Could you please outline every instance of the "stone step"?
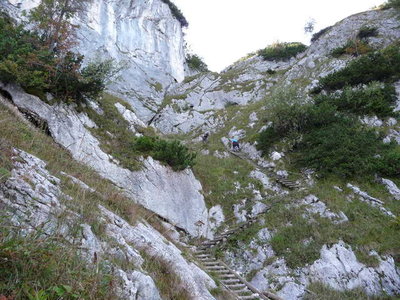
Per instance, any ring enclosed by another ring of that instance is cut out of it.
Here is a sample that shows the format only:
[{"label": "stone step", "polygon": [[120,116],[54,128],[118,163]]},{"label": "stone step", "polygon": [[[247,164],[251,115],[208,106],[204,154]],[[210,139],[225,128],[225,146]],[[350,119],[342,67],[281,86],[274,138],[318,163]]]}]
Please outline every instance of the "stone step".
[{"label": "stone step", "polygon": [[227,279],[236,278],[236,276],[234,274],[230,273],[228,274],[223,274],[219,276],[221,279]]},{"label": "stone step", "polygon": [[206,269],[209,270],[213,271],[216,270],[227,270],[224,266],[218,265],[214,266],[206,266]]},{"label": "stone step", "polygon": [[257,294],[251,294],[253,295],[245,296],[239,296],[239,299],[244,300],[259,299],[260,299],[259,295]]},{"label": "stone step", "polygon": [[201,247],[197,247],[195,253],[195,255],[207,255],[208,253],[206,250],[202,249],[199,248]]},{"label": "stone step", "polygon": [[248,296],[250,293],[250,295],[254,293],[246,286],[246,287],[240,290],[235,290],[235,293],[239,295],[240,296]]},{"label": "stone step", "polygon": [[209,261],[207,262],[203,262],[201,263],[205,266],[220,266],[220,264],[216,261]]},{"label": "stone step", "polygon": [[241,283],[241,280],[240,280],[236,278],[232,279],[224,279],[220,281],[225,284],[230,284]]},{"label": "stone step", "polygon": [[246,285],[242,283],[237,283],[239,284],[226,284],[226,285],[228,288],[233,290],[242,289],[246,287]]},{"label": "stone step", "polygon": [[232,272],[226,269],[222,269],[220,270],[211,270],[211,272],[218,273],[219,275],[224,274],[229,274]]},{"label": "stone step", "polygon": [[205,258],[212,257],[210,253],[205,252],[203,253],[196,253],[195,256],[199,258]]},{"label": "stone step", "polygon": [[215,246],[215,245],[219,243],[217,242],[206,242],[208,243],[203,243],[202,246],[204,247],[208,247],[209,248],[211,246]]},{"label": "stone step", "polygon": [[204,253],[198,254],[196,252],[195,256],[199,258],[207,257],[211,257],[211,255],[207,253]]},{"label": "stone step", "polygon": [[204,258],[196,258],[203,263],[210,262],[215,262],[216,260],[215,258],[211,257],[208,257]]}]

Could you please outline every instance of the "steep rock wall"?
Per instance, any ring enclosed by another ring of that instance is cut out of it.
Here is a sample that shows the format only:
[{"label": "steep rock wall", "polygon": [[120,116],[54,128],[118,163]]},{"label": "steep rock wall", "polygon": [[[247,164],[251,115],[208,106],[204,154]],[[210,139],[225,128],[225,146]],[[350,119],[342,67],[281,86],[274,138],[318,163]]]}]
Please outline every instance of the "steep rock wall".
[{"label": "steep rock wall", "polygon": [[[171,83],[182,81],[185,75],[185,57],[183,48],[184,42],[181,25],[174,17],[166,4],[159,0],[90,0],[87,5],[85,11],[80,13],[74,21],[79,27],[77,31],[78,41],[77,51],[84,55],[87,61],[110,58],[123,67],[119,80],[113,83],[108,87],[110,91],[130,103],[139,117],[145,121],[149,120],[162,102],[163,92]],[[40,0],[1,0],[0,5],[14,17],[20,16],[22,11],[30,9],[38,4]]]},{"label": "steep rock wall", "polygon": [[[179,172],[174,172],[169,168],[150,158],[143,160],[143,170],[133,172],[120,166],[112,157],[101,150],[99,141],[87,130],[96,126],[85,114],[77,113],[73,108],[60,104],[51,106],[43,102],[37,97],[27,94],[17,87],[11,85],[5,86],[0,86],[12,96],[14,104],[19,108],[46,122],[50,133],[54,140],[72,153],[75,159],[93,168],[103,177],[111,181],[125,191],[127,195],[135,201],[165,218],[175,225],[184,229],[193,236],[206,236],[211,234],[208,230],[208,213],[203,196],[201,192],[202,187],[200,183],[194,176],[191,170],[186,170]],[[198,227],[194,224],[200,220],[205,226]]]}]

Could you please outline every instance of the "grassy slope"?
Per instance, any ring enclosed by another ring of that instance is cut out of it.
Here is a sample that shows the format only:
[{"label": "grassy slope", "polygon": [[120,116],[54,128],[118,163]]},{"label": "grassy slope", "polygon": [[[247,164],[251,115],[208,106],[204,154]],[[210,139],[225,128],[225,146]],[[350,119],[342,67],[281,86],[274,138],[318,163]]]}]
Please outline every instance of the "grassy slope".
[{"label": "grassy slope", "polygon": [[[400,227],[399,220],[385,216],[378,210],[356,199],[349,201],[346,196],[352,192],[346,187],[347,182],[334,178],[323,180],[317,180],[314,186],[302,193],[293,192],[286,197],[279,199],[272,197],[267,197],[263,200],[268,204],[273,203],[273,209],[264,216],[267,227],[276,230],[276,237],[272,242],[275,251],[286,258],[289,265],[293,267],[300,267],[319,258],[319,252],[323,244],[333,244],[342,239],[352,246],[359,260],[368,265],[375,266],[377,262],[376,258],[368,255],[370,250],[375,250],[382,255],[389,254],[395,257],[396,264],[400,264]],[[269,95],[263,101],[242,107],[238,106],[231,106],[221,113],[227,115],[227,121],[225,127],[210,135],[208,144],[199,146],[191,146],[209,150],[211,155],[200,155],[194,168],[196,174],[205,188],[207,202],[211,205],[221,204],[224,208],[224,212],[231,218],[232,214],[231,205],[241,199],[250,197],[243,188],[233,195],[229,192],[234,188],[232,184],[236,181],[246,185],[249,172],[254,168],[249,164],[235,157],[220,159],[211,156],[214,150],[223,151],[224,147],[220,141],[221,137],[228,137],[229,130],[234,126],[238,129],[246,129],[246,136],[241,142],[254,142],[257,131],[267,122],[264,118],[267,114],[262,107],[270,100]],[[349,222],[341,225],[335,225],[328,220],[314,215],[315,223],[310,223],[300,215],[305,211],[302,207],[293,209],[286,206],[309,194],[314,194],[334,212],[343,211],[349,218]],[[400,206],[382,185],[372,181],[355,180],[350,182],[373,196],[385,202],[385,207],[390,210],[396,215],[400,215]],[[248,242],[258,231],[250,228],[246,234],[232,237],[230,245],[237,249],[237,241]],[[259,120],[253,128],[248,127],[249,116],[252,112],[257,112]],[[290,171],[299,172],[290,166],[290,153],[281,161],[281,166]],[[302,90],[310,81],[299,79],[292,83]],[[332,187],[336,185],[342,187],[344,192],[339,192]],[[275,145],[279,149],[285,149],[285,143]],[[305,245],[301,242],[311,239],[311,243]],[[399,185],[400,180],[396,178],[390,178]],[[272,91],[282,88],[281,82]],[[288,221],[296,226],[288,227]],[[232,175],[234,170],[238,173],[236,177]],[[273,76],[280,76],[284,74],[277,74]],[[323,67],[322,63],[319,68]]]},{"label": "grassy slope", "polygon": [[[133,225],[140,219],[144,218],[152,224],[161,227],[151,214],[128,199],[108,181],[98,176],[95,171],[75,161],[68,152],[60,147],[48,136],[37,130],[33,130],[19,120],[6,108],[0,103],[0,130],[1,134],[0,145],[1,152],[0,159],[0,170],[4,176],[0,178],[0,183],[5,181],[13,167],[10,160],[12,155],[11,148],[15,147],[23,150],[38,157],[47,163],[47,168],[50,173],[60,178],[62,191],[71,196],[72,200],[66,201],[62,204],[80,213],[81,219],[77,226],[82,223],[89,224],[98,238],[108,241],[108,237],[104,235],[104,226],[98,219],[98,204],[102,205],[124,218]],[[12,238],[13,234],[11,228],[7,227],[2,223],[0,233],[0,269],[3,262],[1,258],[13,256],[14,262],[6,266],[14,270],[18,269],[20,281],[16,282],[10,281],[6,282],[4,278],[11,278],[3,272],[1,276],[5,276],[0,284],[0,294],[11,295],[9,294],[37,297],[49,297],[44,299],[60,299],[52,289],[58,289],[62,296],[74,299],[72,294],[76,293],[85,299],[114,299],[115,297],[110,287],[116,284],[110,276],[107,267],[103,272],[100,268],[93,271],[77,256],[77,250],[73,247],[66,249],[49,239],[39,240],[34,236],[27,239]],[[156,283],[164,296],[172,295],[176,299],[187,299],[180,297],[186,293],[183,288],[177,289],[172,286],[166,287],[165,282],[180,282],[178,278],[171,279],[173,275],[166,266],[160,271],[148,270],[156,279]],[[72,183],[69,178],[60,175],[61,170],[80,179],[96,190],[99,194],[89,192]],[[132,270],[131,266],[124,260],[119,261],[112,258],[112,262],[124,270]],[[28,267],[38,263],[42,268]],[[39,278],[36,276],[39,271],[44,275]],[[150,263],[145,261],[145,271]],[[60,264],[60,257],[63,257],[63,264]],[[63,291],[65,284],[67,291]],[[76,234],[80,233],[77,227]]]}]

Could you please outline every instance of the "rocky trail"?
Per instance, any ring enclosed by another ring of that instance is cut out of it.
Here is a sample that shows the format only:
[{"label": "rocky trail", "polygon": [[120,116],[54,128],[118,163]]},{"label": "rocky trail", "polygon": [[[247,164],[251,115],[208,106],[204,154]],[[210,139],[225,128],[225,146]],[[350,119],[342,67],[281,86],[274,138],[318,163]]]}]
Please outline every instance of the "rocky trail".
[{"label": "rocky trail", "polygon": [[282,176],[277,175],[267,168],[259,165],[249,158],[239,152],[236,152],[232,150],[228,149],[227,149],[231,154],[243,160],[245,160],[258,169],[261,169],[267,176],[271,178],[279,184],[287,188],[292,189],[300,188],[300,184],[296,181],[290,180]]},{"label": "rocky trail", "polygon": [[213,277],[218,279],[221,284],[229,293],[234,299],[243,300],[252,300],[261,299],[266,300],[270,299],[275,300],[281,300],[283,299],[270,292],[261,292],[235,271],[228,266],[225,262],[216,258],[210,250],[217,245],[221,245],[227,241],[229,237],[247,228],[256,222],[258,217],[254,217],[232,229],[228,230],[217,236],[212,240],[205,241],[198,246],[189,248],[192,250],[193,256],[196,260],[198,266]]}]

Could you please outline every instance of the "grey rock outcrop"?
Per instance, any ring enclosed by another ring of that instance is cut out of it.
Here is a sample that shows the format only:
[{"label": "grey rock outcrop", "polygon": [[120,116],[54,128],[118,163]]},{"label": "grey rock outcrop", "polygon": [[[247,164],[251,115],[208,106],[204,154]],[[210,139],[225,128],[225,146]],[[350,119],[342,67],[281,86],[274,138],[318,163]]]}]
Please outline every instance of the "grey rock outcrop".
[{"label": "grey rock outcrop", "polygon": [[[88,261],[91,262],[95,254],[101,256],[111,247],[100,242],[93,233],[90,226],[86,224],[81,224],[81,239],[75,232],[78,224],[82,221],[79,214],[67,208],[66,202],[71,201],[70,197],[63,193],[60,187],[60,179],[52,175],[47,171],[45,162],[25,152],[18,150],[14,150],[15,154],[12,175],[4,184],[0,185],[0,206],[2,210],[0,214],[4,221],[11,223],[19,234],[26,235],[30,233],[39,234],[46,236],[57,236],[78,245],[81,250],[81,256]],[[152,279],[147,277],[145,282],[140,278],[129,282],[136,287],[134,291],[128,290],[131,297],[123,299],[151,299],[147,296],[157,295],[158,292]],[[140,265],[142,262],[135,260],[141,256],[135,251],[135,255],[131,256],[133,264]],[[149,294],[140,287],[143,283],[152,288],[153,292]],[[117,268],[115,276],[124,279],[121,275],[126,273],[122,270]],[[125,296],[128,292],[125,286],[119,287],[121,294]],[[145,295],[141,298],[138,294]],[[162,299],[159,297],[154,299]]]},{"label": "grey rock outcrop", "polygon": [[371,196],[367,193],[363,191],[358,187],[349,183],[347,185],[348,189],[349,188],[357,195],[358,195],[360,200],[365,202],[374,207],[376,207],[383,213],[389,216],[394,217],[395,217],[393,213],[389,210],[384,207],[384,202],[378,199]]},{"label": "grey rock outcrop", "polygon": [[[121,188],[135,201],[165,218],[175,225],[185,230],[193,236],[207,235],[208,212],[201,192],[202,188],[200,183],[194,176],[192,171],[188,169],[180,172],[175,172],[170,168],[162,165],[150,157],[143,160],[143,167],[141,171],[133,172],[118,165],[111,156],[101,150],[99,141],[93,136],[87,128],[92,128],[96,126],[84,113],[78,113],[71,107],[61,104],[51,106],[43,102],[37,97],[27,94],[17,87],[10,85],[6,86],[2,85],[0,87],[9,92],[15,105],[19,108],[46,122],[51,135],[55,141],[71,152],[72,156],[77,160],[91,167],[98,172],[101,176],[110,180],[116,185]],[[206,226],[199,227],[194,224],[199,220]]]},{"label": "grey rock outcrop", "polygon": [[294,66],[285,74],[286,84],[290,84],[291,81],[301,78],[307,78],[309,85],[305,90],[309,90],[318,83],[319,78],[343,68],[351,58],[347,57],[335,59],[330,56],[331,51],[336,48],[344,46],[350,40],[354,40],[362,27],[378,28],[378,37],[369,38],[368,42],[374,47],[382,48],[392,43],[400,38],[400,33],[398,29],[400,23],[393,8],[388,10],[372,10],[353,15],[344,19],[333,26],[317,40],[313,42]]},{"label": "grey rock outcrop", "polygon": [[[345,222],[349,221],[348,220],[347,216],[341,211],[337,213],[332,212],[326,205],[326,204],[321,201],[314,195],[309,195],[294,205],[295,206],[305,206],[305,210],[306,210],[308,214],[317,214],[321,216],[322,217],[330,219],[333,223],[338,224]],[[303,216],[307,219],[308,219],[312,220],[312,216],[308,217],[309,216]]]},{"label": "grey rock outcrop", "polygon": [[339,242],[331,247],[325,246],[321,249],[321,258],[313,263],[309,269],[310,276],[308,277],[312,281],[320,281],[325,283],[335,289],[340,290],[344,290],[353,289],[357,287],[361,287],[370,295],[377,295],[384,292],[390,295],[394,295],[400,292],[400,276],[399,271],[396,267],[392,257],[387,257],[381,258],[376,254],[380,263],[377,268],[367,267],[358,261],[354,253],[351,248],[343,242]]},{"label": "grey rock outcrop", "polygon": [[[152,259],[156,258],[169,266],[171,271],[181,279],[184,288],[195,299],[214,300],[207,288],[214,288],[216,283],[195,265],[186,261],[182,256],[181,251],[165,239],[162,235],[149,225],[139,221],[134,227],[112,212],[99,205],[98,221],[104,225],[106,238],[102,239],[95,235],[90,225],[82,223],[83,219],[79,212],[74,211],[74,205],[67,205],[73,198],[63,193],[60,183],[60,179],[52,175],[47,171],[45,162],[30,154],[15,149],[14,166],[11,177],[5,183],[0,185],[0,198],[1,216],[6,218],[16,228],[19,233],[24,235],[30,232],[37,233],[48,236],[56,235],[77,245],[81,252],[81,256],[91,262],[94,257],[107,261],[111,265],[114,257],[116,262],[120,258],[127,262],[126,266],[112,265],[115,270],[114,275],[122,281],[118,289],[121,299],[159,300],[161,298],[152,278],[142,272],[141,267],[144,260],[138,251],[143,251]],[[81,183],[76,184],[81,188],[90,191],[91,188]]]},{"label": "grey rock outcrop", "polygon": [[388,191],[396,200],[400,200],[400,190],[396,184],[392,181],[391,180],[382,178],[381,181],[386,187]]},{"label": "grey rock outcrop", "polygon": [[[312,282],[320,282],[331,287],[333,289],[341,291],[357,288],[361,288],[369,295],[379,295],[383,293],[390,295],[397,295],[400,291],[400,271],[396,266],[392,257],[390,256],[381,257],[375,253],[370,253],[378,258],[379,264],[377,267],[368,267],[358,261],[351,247],[341,241],[330,247],[324,244],[320,252],[320,258],[308,266],[302,268],[294,269],[289,268],[283,258],[277,258],[271,263],[265,266],[266,259],[275,257],[274,251],[264,239],[263,243],[251,242],[249,251],[244,251],[240,257],[232,256],[232,253],[228,253],[229,259],[234,263],[239,263],[238,268],[247,273],[252,270],[259,270],[250,282],[260,290],[277,290],[277,295],[285,299],[291,300],[303,298],[306,292],[307,285]],[[252,264],[248,264],[247,261],[252,261]],[[269,233],[268,238],[272,237]]]}]

